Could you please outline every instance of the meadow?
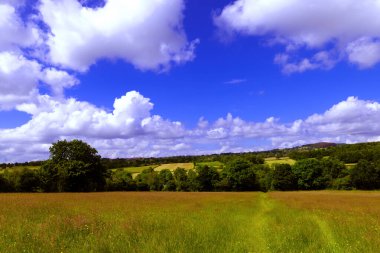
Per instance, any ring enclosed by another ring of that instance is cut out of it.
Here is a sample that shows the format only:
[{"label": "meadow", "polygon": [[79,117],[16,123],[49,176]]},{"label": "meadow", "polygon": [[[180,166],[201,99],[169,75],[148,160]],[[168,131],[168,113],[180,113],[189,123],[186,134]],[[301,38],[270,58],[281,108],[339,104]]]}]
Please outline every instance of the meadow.
[{"label": "meadow", "polygon": [[187,170],[195,168],[194,167],[194,163],[170,163],[168,164],[163,164],[155,168],[155,171],[160,171],[166,169],[173,171],[178,168],[182,168]]},{"label": "meadow", "polygon": [[0,252],[377,252],[380,247],[380,192],[351,192],[319,191],[318,192],[222,193],[139,192],[86,193],[14,194],[0,194]]},{"label": "meadow", "polygon": [[265,158],[265,163],[271,166],[271,165],[278,164],[285,164],[294,165],[296,161],[288,157],[282,157],[278,158],[274,157],[268,157],[270,158]]}]

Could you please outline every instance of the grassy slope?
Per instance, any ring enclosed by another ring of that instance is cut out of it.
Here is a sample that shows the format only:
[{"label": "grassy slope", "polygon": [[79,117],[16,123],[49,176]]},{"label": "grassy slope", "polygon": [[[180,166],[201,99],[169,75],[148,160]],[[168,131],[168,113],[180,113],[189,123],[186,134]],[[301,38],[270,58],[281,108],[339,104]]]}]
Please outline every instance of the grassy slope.
[{"label": "grassy slope", "polygon": [[24,169],[37,170],[41,167],[39,166],[15,166],[13,167],[8,167],[5,169],[0,169],[0,174],[5,172],[5,170],[10,171],[8,172],[13,172],[22,171]]},{"label": "grassy slope", "polygon": [[275,157],[271,157],[269,158],[265,158],[265,163],[269,165],[278,164],[288,164],[293,165],[296,161],[292,159],[291,159],[288,157],[282,157],[278,159]]},{"label": "grassy slope", "polygon": [[[125,171],[129,172],[133,174],[136,173],[140,173],[144,170],[146,169],[153,168],[153,169],[157,167],[159,165],[151,165],[147,166],[134,167],[130,167],[120,168],[123,169]],[[118,169],[112,169],[112,171],[116,171]]]},{"label": "grassy slope", "polygon": [[163,164],[155,168],[155,171],[160,171],[164,169],[168,169],[172,171],[173,171],[178,168],[183,168],[189,170],[194,168],[194,164],[192,163],[172,163],[170,164]]},{"label": "grassy slope", "polygon": [[0,194],[0,252],[84,252],[248,252],[375,252],[380,246],[380,192],[324,192],[262,193],[169,193],[94,193],[72,194]]}]

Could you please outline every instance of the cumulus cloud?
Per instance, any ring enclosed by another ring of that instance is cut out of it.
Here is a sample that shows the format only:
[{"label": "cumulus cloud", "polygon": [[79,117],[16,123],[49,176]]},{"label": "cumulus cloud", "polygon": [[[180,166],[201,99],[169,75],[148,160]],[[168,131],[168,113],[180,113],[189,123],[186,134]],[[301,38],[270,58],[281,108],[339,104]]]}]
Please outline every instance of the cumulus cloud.
[{"label": "cumulus cloud", "polygon": [[32,22],[24,23],[18,15],[16,11],[16,1],[7,1],[0,4],[0,30],[2,34],[0,38],[0,51],[13,50],[26,47],[36,46],[40,41],[40,31]]},{"label": "cumulus cloud", "polygon": [[[30,143],[45,145],[59,139],[65,138],[69,139],[78,138],[93,140],[142,140],[147,139],[149,143],[161,140],[180,139],[185,135],[185,129],[181,123],[167,120],[158,115],[151,115],[153,104],[137,92],[133,91],[119,98],[115,99],[113,111],[108,112],[89,103],[76,100],[72,98],[61,101],[56,100],[47,95],[40,95],[37,102],[31,103],[27,103],[17,106],[18,110],[29,114],[33,117],[29,122],[19,127],[12,129],[4,129],[0,130],[0,143],[15,143],[17,148],[17,143]],[[180,150],[184,146],[175,144],[170,150]],[[8,151],[1,152],[5,154],[12,152],[9,145],[5,147]],[[125,147],[118,147],[119,150]]]},{"label": "cumulus cloud", "polygon": [[44,68],[40,63],[35,60],[30,60],[26,58],[21,54],[9,51],[0,52],[0,110],[9,110],[23,103],[35,101],[39,95],[39,86],[42,82],[48,85],[52,89],[54,94],[62,96],[64,88],[72,87],[79,82],[76,78],[66,72],[58,70],[54,68]]},{"label": "cumulus cloud", "polygon": [[[224,8],[219,15],[214,17],[214,21],[221,31],[228,35],[239,34],[255,36],[267,36],[269,44],[284,44],[288,60],[279,61],[277,56],[277,63],[281,64],[287,73],[298,72],[315,69],[329,69],[337,62],[344,59],[362,68],[372,67],[380,61],[380,53],[378,40],[380,36],[380,2],[376,0],[366,0],[362,1],[348,0],[344,1],[338,0],[314,0],[310,1],[296,0],[237,0]],[[316,52],[314,57],[297,60],[297,54],[301,49]]]},{"label": "cumulus cloud", "polygon": [[70,139],[79,138],[85,140],[98,149],[103,156],[112,157],[130,157],[183,155],[228,152],[237,152],[289,147],[322,141],[345,143],[375,141],[380,139],[380,103],[375,101],[361,100],[355,97],[350,97],[343,101],[338,103],[323,113],[314,114],[304,119],[300,119],[293,122],[281,122],[278,118],[270,117],[261,122],[249,122],[230,114],[213,122],[209,122],[202,117],[194,129],[187,129],[181,122],[168,120],[158,115],[152,115],[153,103],[136,91],[132,91],[121,97],[115,99],[113,110],[108,111],[86,102],[79,101],[72,98],[59,101],[47,95],[39,95],[36,102],[19,105],[17,109],[32,115],[31,120],[22,126],[11,129],[0,129],[0,150],[3,161],[16,161],[47,158],[48,146],[54,141],[61,139]]},{"label": "cumulus cloud", "polygon": [[199,41],[188,42],[182,26],[184,4],[183,0],[143,0],[139,1],[129,0],[108,0],[103,7],[91,8],[83,6],[76,0],[43,0],[40,9],[43,21],[50,27],[47,43],[50,51],[49,56],[50,61],[57,65],[79,71],[85,71],[99,59],[122,59],[132,64],[137,68],[144,70],[165,70],[173,63],[182,63],[193,59],[195,46]]},{"label": "cumulus cloud", "polygon": [[39,64],[35,61],[30,61],[21,55],[16,54],[8,52],[0,52],[0,109],[10,109],[16,105],[30,100],[34,98],[38,92],[36,85],[38,81],[38,76],[41,68]]},{"label": "cumulus cloud", "polygon": [[91,1],[80,2],[76,0],[44,0],[32,2],[29,7],[35,11],[21,15],[25,7],[26,1],[3,0],[0,4],[0,31],[4,36],[0,36],[0,110],[10,110],[24,103],[37,103],[43,86],[47,86],[51,89],[47,94],[59,100],[63,100],[65,90],[78,84],[79,80],[75,78],[76,71],[84,71],[101,59],[122,59],[143,70],[156,70],[163,71],[169,69],[172,64],[179,64],[193,59],[195,47],[199,40],[189,42],[183,29],[182,24],[184,4],[182,0],[145,0],[141,1],[125,0],[110,0],[103,3]]}]

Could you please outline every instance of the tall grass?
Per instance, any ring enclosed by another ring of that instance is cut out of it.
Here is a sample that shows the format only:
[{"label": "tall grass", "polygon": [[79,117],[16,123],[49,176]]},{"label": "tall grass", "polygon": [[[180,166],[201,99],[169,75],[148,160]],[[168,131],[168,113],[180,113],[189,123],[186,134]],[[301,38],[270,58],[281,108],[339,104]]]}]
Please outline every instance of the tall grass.
[{"label": "tall grass", "polygon": [[[38,194],[0,194],[0,252],[375,252],[380,247],[379,200],[373,193],[362,193],[358,196],[353,193],[342,193],[337,195],[333,192],[312,193],[177,193],[145,192],[121,193],[110,193]],[[357,206],[350,209],[350,204]]]}]

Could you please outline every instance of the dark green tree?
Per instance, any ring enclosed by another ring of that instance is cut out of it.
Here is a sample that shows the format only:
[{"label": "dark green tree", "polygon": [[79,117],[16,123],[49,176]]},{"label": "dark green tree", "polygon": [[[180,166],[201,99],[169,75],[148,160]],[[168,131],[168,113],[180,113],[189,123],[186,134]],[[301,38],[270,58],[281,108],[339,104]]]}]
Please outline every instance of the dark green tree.
[{"label": "dark green tree", "polygon": [[159,172],[158,176],[161,190],[164,191],[174,191],[176,190],[176,186],[173,174],[169,169],[164,169]]},{"label": "dark green tree", "polygon": [[292,170],[291,166],[288,164],[276,164],[274,167],[272,178],[272,187],[270,187],[274,190],[286,191],[297,190],[297,179]]},{"label": "dark green tree", "polygon": [[228,163],[224,170],[228,183],[233,191],[244,191],[257,190],[258,188],[256,181],[256,176],[253,167],[252,163],[244,159],[240,158],[236,158]]},{"label": "dark green tree", "polygon": [[0,174],[0,192],[9,192],[14,191],[14,190],[10,183],[4,176]]},{"label": "dark green tree", "polygon": [[106,189],[109,191],[129,191],[136,190],[136,183],[133,179],[132,174],[129,172],[124,171],[124,169],[120,168],[113,172],[111,176],[106,180],[107,184]]},{"label": "dark green tree", "polygon": [[174,178],[177,192],[178,191],[188,191],[189,189],[188,178],[186,169],[182,168],[177,168],[174,172]]},{"label": "dark green tree", "polygon": [[256,184],[258,188],[257,189],[261,191],[266,192],[270,190],[271,189],[272,177],[272,170],[268,165],[260,164],[256,164],[252,166],[254,172],[256,176]]},{"label": "dark green tree", "polygon": [[215,168],[206,165],[202,166],[198,166],[196,167],[197,175],[197,179],[198,183],[199,191],[211,191],[215,190],[215,186],[218,182],[220,178],[219,174]]},{"label": "dark green tree", "polygon": [[19,178],[19,191],[24,192],[36,192],[41,191],[41,182],[40,177],[38,172],[33,170],[27,169],[25,169],[20,173]]},{"label": "dark green tree", "polygon": [[193,169],[189,169],[187,173],[188,177],[188,183],[189,191],[196,192],[194,191],[199,191],[199,187],[198,176],[195,170]]},{"label": "dark green tree", "polygon": [[370,162],[366,160],[360,160],[354,168],[352,169],[351,176],[353,184],[357,189],[368,190],[376,189],[380,189],[380,167],[376,164],[372,162]]},{"label": "dark green tree", "polygon": [[310,159],[305,159],[297,161],[292,167],[293,172],[297,179],[298,189],[303,190],[317,190],[324,189],[328,186],[329,178],[325,177],[324,173],[324,166],[321,161],[314,158],[308,158]]},{"label": "dark green tree", "polygon": [[148,191],[146,190],[155,191],[160,191],[161,187],[158,174],[153,168],[149,168],[144,170],[139,174],[138,174],[136,178],[135,178],[137,190],[142,191]]},{"label": "dark green tree", "polygon": [[50,148],[50,157],[48,161],[44,163],[41,169],[41,177],[44,188],[47,191],[56,191],[60,192],[65,191],[79,192],[98,191],[103,190],[106,182],[106,178],[108,175],[107,171],[101,163],[101,159],[96,150],[86,143],[80,140],[75,140],[69,141],[63,140],[52,144]]}]

